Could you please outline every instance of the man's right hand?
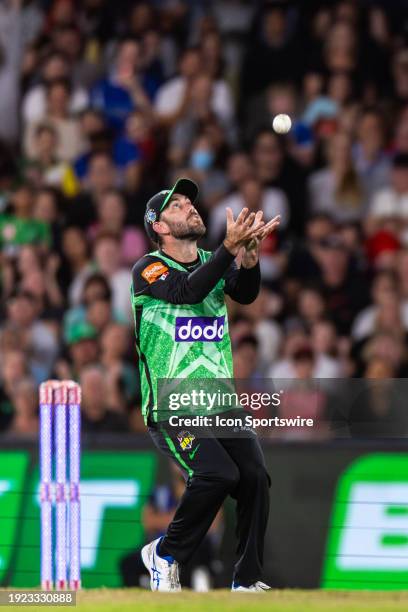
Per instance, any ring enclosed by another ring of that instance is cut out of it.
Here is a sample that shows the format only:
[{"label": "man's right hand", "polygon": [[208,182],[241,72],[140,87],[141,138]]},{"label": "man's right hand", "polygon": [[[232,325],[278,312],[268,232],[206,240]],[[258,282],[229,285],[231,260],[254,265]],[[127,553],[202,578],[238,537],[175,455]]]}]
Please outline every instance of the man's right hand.
[{"label": "man's right hand", "polygon": [[249,240],[261,234],[263,226],[266,224],[262,221],[254,225],[255,213],[248,214],[248,208],[243,208],[236,220],[234,220],[231,208],[227,208],[227,223],[226,236],[223,244],[228,251],[233,255],[237,255],[241,247]]}]

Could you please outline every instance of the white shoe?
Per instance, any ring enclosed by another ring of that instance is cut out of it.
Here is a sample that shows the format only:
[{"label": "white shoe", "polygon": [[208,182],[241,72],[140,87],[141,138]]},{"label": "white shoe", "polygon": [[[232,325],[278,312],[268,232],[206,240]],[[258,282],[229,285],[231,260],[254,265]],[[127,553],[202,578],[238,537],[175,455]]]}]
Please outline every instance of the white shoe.
[{"label": "white shoe", "polygon": [[258,581],[248,587],[241,586],[234,583],[233,584],[231,590],[233,592],[263,592],[267,591],[272,590],[272,588],[264,583],[260,581]]},{"label": "white shoe", "polygon": [[143,547],[141,551],[141,556],[144,564],[150,574],[150,585],[152,591],[175,592],[181,591],[179,576],[179,568],[178,563],[174,560],[170,562],[166,559],[158,555],[157,548],[161,538],[157,539]]}]

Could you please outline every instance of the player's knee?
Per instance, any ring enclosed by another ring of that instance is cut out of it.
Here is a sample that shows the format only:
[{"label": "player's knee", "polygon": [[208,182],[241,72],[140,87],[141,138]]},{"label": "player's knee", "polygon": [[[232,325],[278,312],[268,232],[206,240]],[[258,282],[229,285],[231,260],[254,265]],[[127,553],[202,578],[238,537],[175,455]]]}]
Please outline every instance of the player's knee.
[{"label": "player's knee", "polygon": [[222,470],[218,473],[216,479],[220,486],[221,486],[225,489],[232,490],[236,487],[238,483],[240,478],[240,474],[238,468],[232,463],[228,465],[224,465]]},{"label": "player's knee", "polygon": [[241,474],[241,479],[245,482],[245,486],[249,489],[254,489],[270,488],[270,478],[265,468],[262,464],[252,464],[246,466],[244,471]]},{"label": "player's knee", "polygon": [[216,470],[204,471],[196,472],[190,480],[191,485],[192,484],[200,480],[201,486],[205,486],[211,489],[218,488],[218,489],[231,491],[236,487],[240,479],[240,472],[233,462],[229,464],[225,464],[218,466]]},{"label": "player's knee", "polygon": [[230,465],[224,475],[225,486],[228,487],[229,490],[233,490],[237,485],[240,479],[240,474],[238,468],[234,465]]}]

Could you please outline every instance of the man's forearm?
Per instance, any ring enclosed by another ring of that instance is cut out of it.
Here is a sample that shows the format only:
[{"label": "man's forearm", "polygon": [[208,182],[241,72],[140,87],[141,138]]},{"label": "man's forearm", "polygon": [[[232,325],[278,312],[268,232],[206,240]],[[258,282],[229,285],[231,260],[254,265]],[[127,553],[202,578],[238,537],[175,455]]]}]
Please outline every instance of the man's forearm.
[{"label": "man's forearm", "polygon": [[190,289],[197,297],[197,301],[200,301],[206,297],[224,275],[230,266],[234,259],[234,255],[228,251],[222,243],[213,254],[209,260],[188,276],[188,284]]},{"label": "man's forearm", "polygon": [[261,278],[259,262],[257,262],[252,268],[246,268],[243,266],[237,271],[235,273],[234,277],[230,277],[228,281],[227,293],[233,300],[241,304],[250,304],[255,300],[259,292],[261,282]]}]

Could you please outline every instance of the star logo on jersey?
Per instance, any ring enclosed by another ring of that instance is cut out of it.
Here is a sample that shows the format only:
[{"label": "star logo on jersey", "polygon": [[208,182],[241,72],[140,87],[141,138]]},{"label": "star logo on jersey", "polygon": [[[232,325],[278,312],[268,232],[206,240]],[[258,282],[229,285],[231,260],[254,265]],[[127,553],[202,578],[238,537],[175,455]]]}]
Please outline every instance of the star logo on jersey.
[{"label": "star logo on jersey", "polygon": [[177,434],[177,438],[179,441],[180,446],[183,451],[185,450],[189,450],[192,448],[192,444],[195,438],[195,436],[189,432],[184,430],[185,431],[182,431]]}]

